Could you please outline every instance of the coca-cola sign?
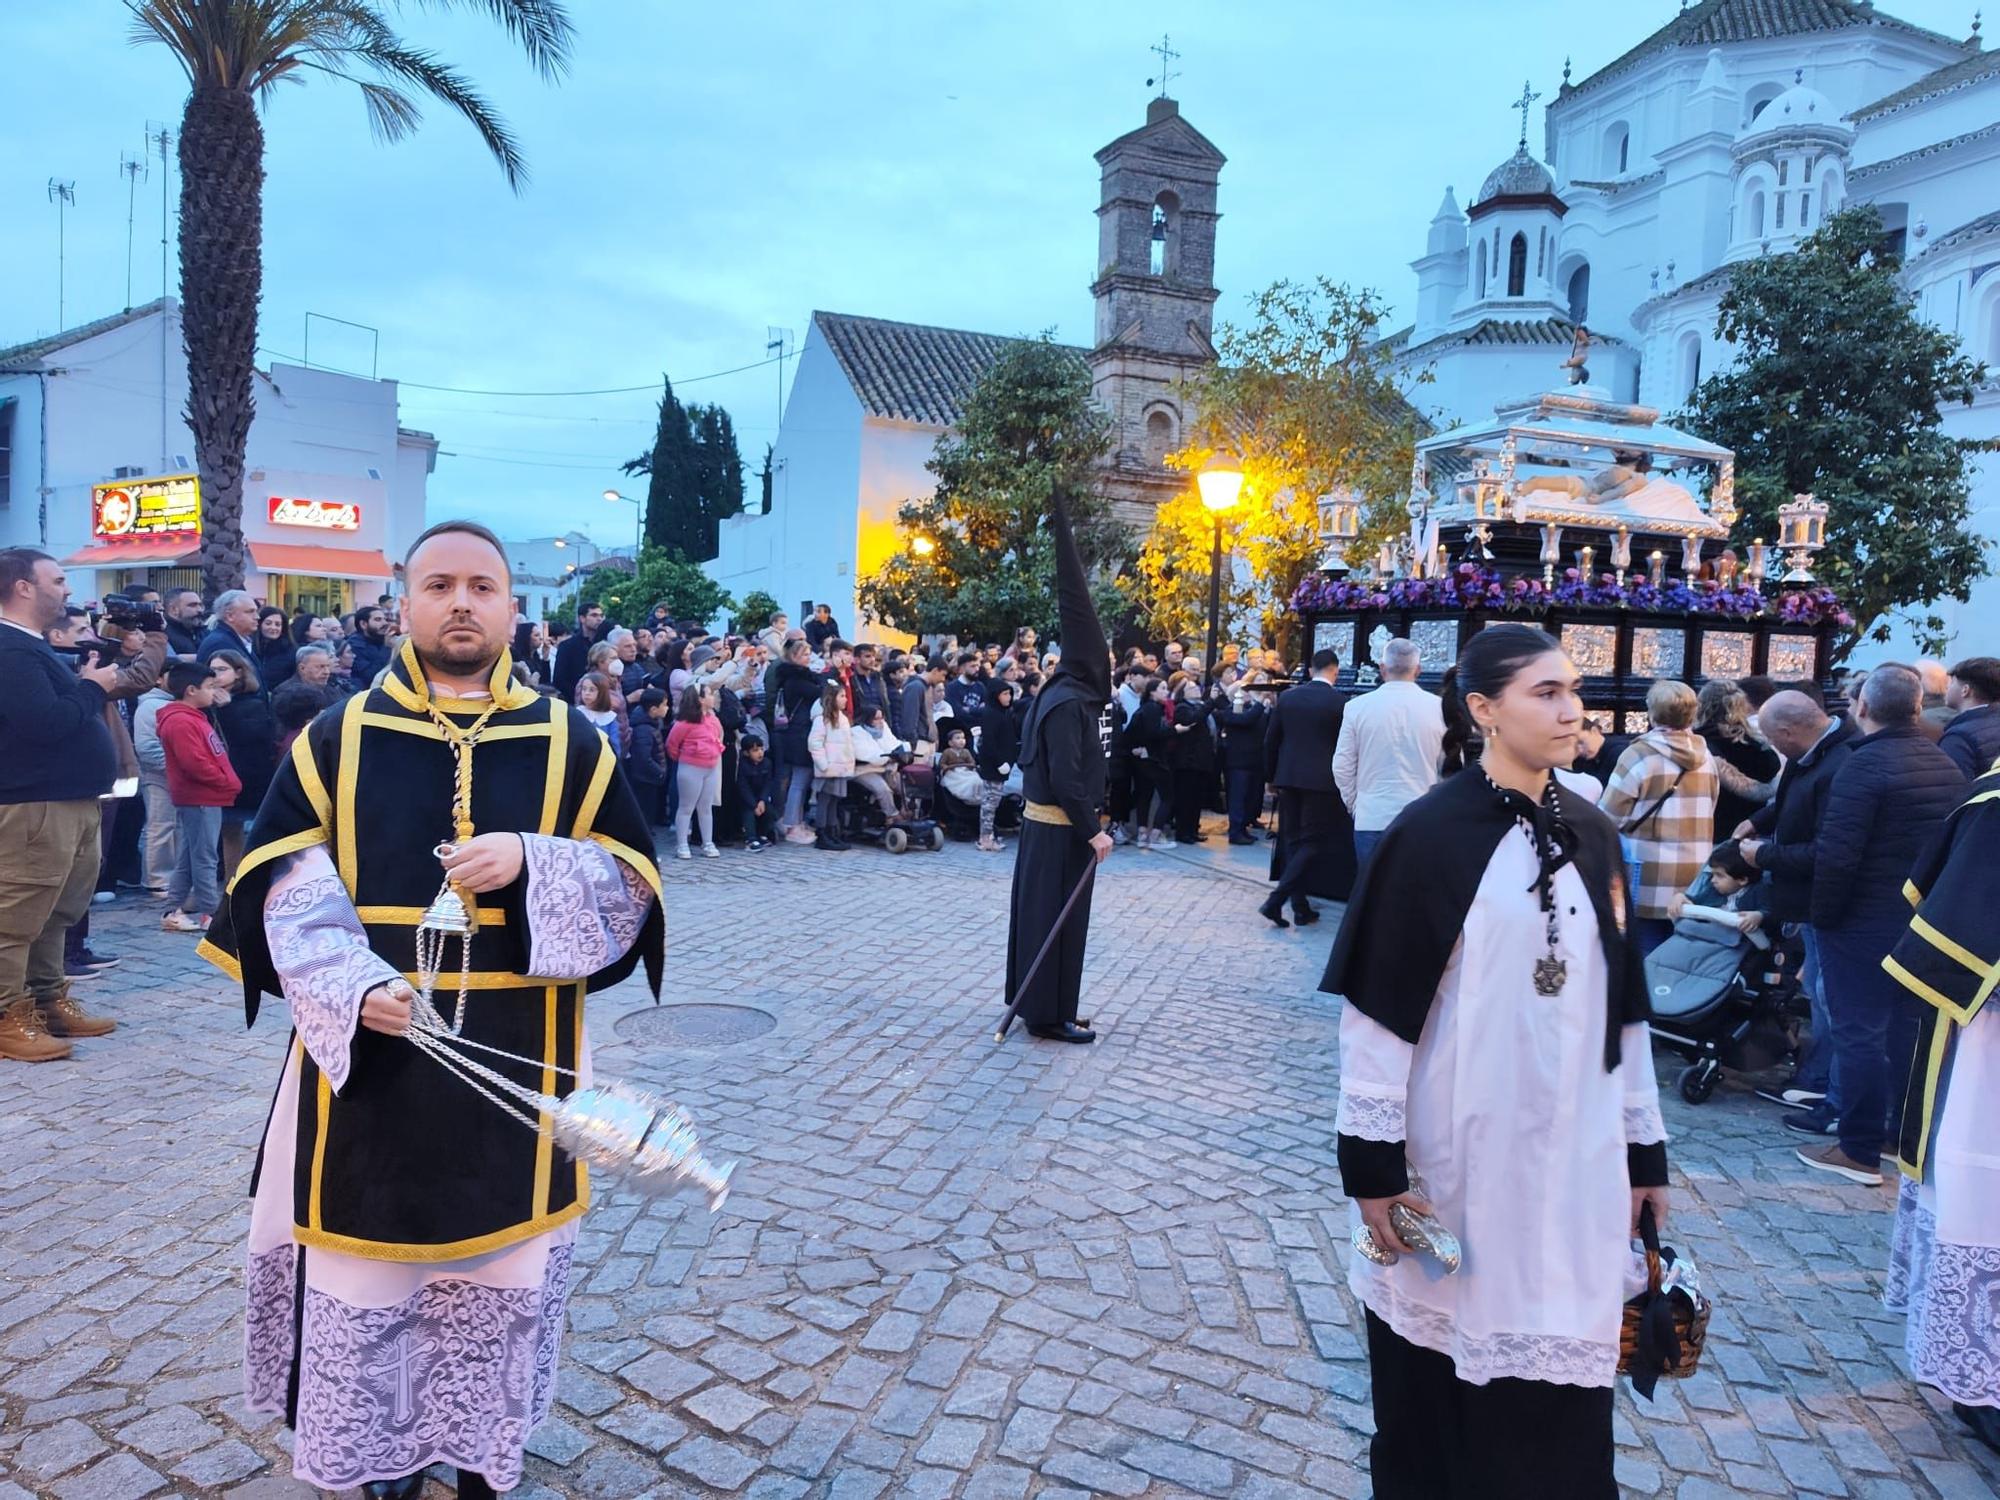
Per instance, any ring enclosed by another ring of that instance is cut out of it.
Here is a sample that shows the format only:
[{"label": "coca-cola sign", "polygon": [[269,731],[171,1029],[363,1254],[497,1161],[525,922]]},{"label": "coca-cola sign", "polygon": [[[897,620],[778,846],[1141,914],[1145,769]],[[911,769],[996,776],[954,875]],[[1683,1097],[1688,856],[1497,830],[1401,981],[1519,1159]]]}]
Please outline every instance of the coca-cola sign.
[{"label": "coca-cola sign", "polygon": [[270,522],[275,525],[294,526],[320,530],[355,531],[360,527],[361,506],[357,503],[271,496],[268,502]]}]

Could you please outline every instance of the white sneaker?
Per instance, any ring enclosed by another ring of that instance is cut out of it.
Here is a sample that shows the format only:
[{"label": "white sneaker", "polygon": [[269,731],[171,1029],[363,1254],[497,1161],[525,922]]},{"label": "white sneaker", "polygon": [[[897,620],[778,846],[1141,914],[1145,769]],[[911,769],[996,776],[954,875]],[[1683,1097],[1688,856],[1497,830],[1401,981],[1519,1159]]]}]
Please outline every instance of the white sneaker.
[{"label": "white sneaker", "polygon": [[692,856],[688,845],[683,843],[677,847],[676,858],[683,860],[689,860]]},{"label": "white sneaker", "polygon": [[163,930],[174,932],[206,932],[208,924],[206,918],[201,918],[177,908],[172,908],[162,917],[161,926]]},{"label": "white sneaker", "polygon": [[1129,836],[1122,824],[1113,824],[1110,833],[1114,846],[1125,846],[1129,841]]},{"label": "white sneaker", "polygon": [[703,846],[703,856],[709,858],[720,858],[720,851],[717,846],[712,843],[708,843]]},{"label": "white sneaker", "polygon": [[1170,837],[1166,837],[1155,841],[1150,847],[1170,850],[1178,847],[1176,840]]}]

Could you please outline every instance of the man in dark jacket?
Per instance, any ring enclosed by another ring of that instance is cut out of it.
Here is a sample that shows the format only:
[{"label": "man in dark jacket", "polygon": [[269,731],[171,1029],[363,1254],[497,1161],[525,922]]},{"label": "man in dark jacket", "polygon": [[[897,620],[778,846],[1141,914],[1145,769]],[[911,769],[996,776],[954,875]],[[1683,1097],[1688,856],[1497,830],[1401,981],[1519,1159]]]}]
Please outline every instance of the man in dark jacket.
[{"label": "man in dark jacket", "polygon": [[866,710],[879,708],[892,725],[898,709],[892,702],[881,664],[881,647],[863,642],[854,648],[854,659],[848,681],[852,710],[857,722],[864,722]]},{"label": "man in dark jacket", "polygon": [[1806,971],[1811,1005],[1811,1040],[1788,1087],[1778,1096],[1784,1102],[1808,1107],[1783,1122],[1807,1134],[1829,1134],[1839,1111],[1831,1093],[1833,1050],[1817,937],[1811,925],[1812,878],[1820,823],[1829,786],[1861,731],[1850,719],[1829,717],[1817,700],[1795,690],[1774,694],[1760,709],[1759,728],[1786,760],[1774,797],[1734,831],[1746,860],[1770,875],[1770,919],[1799,927],[1807,957]]},{"label": "man in dark jacket", "polygon": [[166,633],[170,654],[190,660],[194,659],[201,642],[201,622],[204,610],[200,591],[190,588],[169,590],[163,606],[166,623]]},{"label": "man in dark jacket", "polygon": [[369,604],[355,611],[355,633],[352,639],[353,654],[352,677],[358,686],[372,685],[379,674],[389,666],[392,655],[390,642],[394,624],[387,611]]},{"label": "man in dark jacket", "polygon": [[254,662],[257,658],[256,641],[258,607],[254,598],[246,590],[232,589],[217,595],[214,606],[215,626],[197,643],[196,660],[208,662],[218,650],[235,650]]},{"label": "man in dark jacket", "polygon": [[577,610],[577,629],[558,646],[553,665],[553,682],[557,695],[567,702],[573,702],[576,686],[587,670],[589,651],[608,633],[605,613],[601,605],[591,603]]},{"label": "man in dark jacket", "polygon": [[88,652],[81,667],[52,649],[42,633],[66,619],[67,587],[62,568],[47,554],[28,548],[0,549],[0,741],[7,749],[0,757],[0,885],[0,1058],[37,1063],[70,1056],[69,1037],[101,1035],[113,1029],[110,1020],[89,1015],[69,997],[64,964],[64,932],[88,910],[100,870],[101,797],[111,789],[117,767],[116,748],[105,718],[107,695],[118,682],[118,667]]},{"label": "man in dark jacket", "polygon": [[[1312,676],[1307,682],[1278,693],[1265,738],[1265,781],[1279,791],[1279,848],[1274,858],[1277,886],[1258,911],[1277,927],[1289,926],[1282,913],[1287,899],[1292,903],[1293,919],[1303,925],[1319,920],[1308,896],[1313,892],[1344,899],[1353,876],[1352,827],[1334,781],[1332,768],[1344,703],[1336,682],[1340,666],[1336,652],[1323,648],[1311,660]],[[1345,849],[1345,880],[1330,892],[1324,879],[1315,880],[1315,865]]]},{"label": "man in dark jacket", "polygon": [[1963,660],[1951,667],[1945,703],[1956,712],[1943,729],[1938,747],[1972,780],[1984,775],[2000,758],[2000,657],[1976,657]]},{"label": "man in dark jacket", "polygon": [[1901,1103],[1890,1082],[1905,1077],[1917,1034],[1917,1001],[1881,968],[1909,920],[1904,887],[1917,860],[1966,792],[1966,780],[1951,759],[1925,738],[1918,726],[1923,700],[1921,679],[1907,667],[1885,666],[1870,672],[1860,692],[1855,714],[1862,732],[1831,781],[1817,837],[1811,891],[1811,921],[1817,936],[1833,1030],[1840,1098],[1838,1143],[1798,1151],[1803,1164],[1857,1183],[1877,1184],[1882,1143],[1899,1134]]},{"label": "man in dark jacket", "polygon": [[1257,842],[1249,830],[1261,814],[1264,767],[1264,739],[1270,711],[1262,693],[1240,688],[1219,703],[1214,718],[1220,727],[1225,778],[1229,844],[1248,845]]}]

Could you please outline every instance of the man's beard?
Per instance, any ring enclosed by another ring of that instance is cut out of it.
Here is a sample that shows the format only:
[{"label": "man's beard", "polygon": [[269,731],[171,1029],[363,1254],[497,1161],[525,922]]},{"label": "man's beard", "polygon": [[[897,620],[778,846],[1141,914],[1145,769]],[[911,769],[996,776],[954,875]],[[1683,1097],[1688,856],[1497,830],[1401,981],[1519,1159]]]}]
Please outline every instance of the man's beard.
[{"label": "man's beard", "polygon": [[455,626],[449,623],[432,642],[417,645],[419,663],[428,671],[458,677],[488,674],[498,662],[501,652],[482,633],[476,641],[467,640],[448,642],[447,635]]}]

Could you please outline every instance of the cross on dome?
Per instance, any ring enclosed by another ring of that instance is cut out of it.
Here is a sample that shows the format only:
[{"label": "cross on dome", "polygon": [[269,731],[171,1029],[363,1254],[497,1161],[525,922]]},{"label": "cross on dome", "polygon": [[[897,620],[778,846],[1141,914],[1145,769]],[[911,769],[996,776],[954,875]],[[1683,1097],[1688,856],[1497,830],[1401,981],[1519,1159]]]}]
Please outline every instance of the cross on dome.
[{"label": "cross on dome", "polygon": [[1537,92],[1533,91],[1529,82],[1524,79],[1523,95],[1511,106],[1521,111],[1522,119],[1519,143],[1523,149],[1526,145],[1528,126],[1528,116],[1531,106],[1542,96]]}]

